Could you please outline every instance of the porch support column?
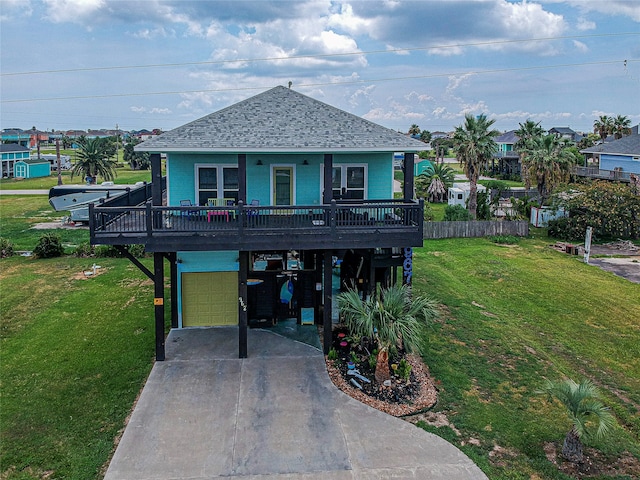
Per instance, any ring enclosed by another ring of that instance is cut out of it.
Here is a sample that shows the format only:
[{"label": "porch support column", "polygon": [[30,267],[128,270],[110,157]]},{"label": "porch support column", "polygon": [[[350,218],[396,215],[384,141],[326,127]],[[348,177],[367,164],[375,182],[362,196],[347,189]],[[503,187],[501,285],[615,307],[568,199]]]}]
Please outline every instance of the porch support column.
[{"label": "porch support column", "polygon": [[161,157],[159,153],[150,154],[151,169],[152,187],[152,205],[157,206],[162,206],[162,178],[161,161]]},{"label": "porch support column", "polygon": [[248,348],[247,343],[247,336],[248,314],[247,309],[248,305],[247,286],[247,282],[249,259],[249,251],[239,251],[239,313],[238,317],[239,321],[239,358],[247,358],[247,354]]},{"label": "porch support column", "polygon": [[324,296],[323,323],[323,345],[324,355],[328,354],[331,348],[332,338],[332,250],[326,250],[323,252],[324,264],[323,268],[324,280],[323,290]]},{"label": "porch support column", "polygon": [[163,253],[159,252],[154,252],[154,299],[155,321],[155,341],[156,361],[165,361],[165,347],[164,324],[164,264],[163,266],[164,258]]},{"label": "porch support column", "polygon": [[413,199],[414,193],[414,153],[404,153],[404,178],[403,193],[403,197],[405,201]]},{"label": "porch support column", "polygon": [[178,307],[177,290],[177,252],[170,252],[168,255],[168,259],[170,263],[170,290],[171,312],[171,328],[178,328],[178,312],[177,305]]},{"label": "porch support column", "polygon": [[333,156],[334,154],[324,154],[324,181],[323,204],[330,204],[333,198],[332,183]]},{"label": "porch support column", "polygon": [[238,190],[238,200],[241,200],[245,205],[247,202],[247,194],[246,181],[247,177],[246,170],[246,154],[238,154]]}]

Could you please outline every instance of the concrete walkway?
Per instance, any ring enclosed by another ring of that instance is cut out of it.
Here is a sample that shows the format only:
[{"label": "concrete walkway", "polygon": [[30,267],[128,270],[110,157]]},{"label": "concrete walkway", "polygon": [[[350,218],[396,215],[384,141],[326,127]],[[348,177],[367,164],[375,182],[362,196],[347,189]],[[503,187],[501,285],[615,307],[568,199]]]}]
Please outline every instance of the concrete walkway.
[{"label": "concrete walkway", "polygon": [[327,374],[322,353],[317,349],[265,330],[249,329],[249,359],[237,359],[237,327],[172,330],[166,342],[167,360],[155,364],[106,474],[105,480],[143,480],[178,479],[201,480],[222,477],[257,479],[487,479],[481,470],[453,445],[406,422],[365,406],[335,388]]}]

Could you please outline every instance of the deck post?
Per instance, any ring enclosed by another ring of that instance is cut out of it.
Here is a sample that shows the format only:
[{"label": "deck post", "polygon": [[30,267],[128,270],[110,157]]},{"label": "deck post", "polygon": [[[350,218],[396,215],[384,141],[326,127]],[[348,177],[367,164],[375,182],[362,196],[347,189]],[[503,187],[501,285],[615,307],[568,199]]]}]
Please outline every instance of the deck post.
[{"label": "deck post", "polygon": [[413,199],[414,193],[414,167],[415,157],[413,153],[405,153],[404,156],[404,168],[403,166],[404,174],[403,196],[405,202]]},{"label": "deck post", "polygon": [[324,250],[323,254],[324,262],[324,266],[323,270],[324,280],[323,290],[324,294],[323,325],[323,350],[325,355],[328,354],[331,348],[332,338],[332,250]]},{"label": "deck post", "polygon": [[152,182],[152,204],[155,206],[162,206],[162,182],[161,159],[161,155],[158,153],[154,153],[150,155]]},{"label": "deck post", "polygon": [[170,252],[168,255],[168,259],[170,263],[170,290],[171,312],[171,328],[178,328],[178,317],[177,280],[177,252]]},{"label": "deck post", "polygon": [[324,181],[323,204],[329,204],[333,198],[332,181],[333,159],[333,154],[324,154]]},{"label": "deck post", "polygon": [[248,346],[247,336],[248,314],[247,310],[248,306],[247,285],[247,280],[249,260],[249,251],[239,251],[239,313],[238,317],[239,327],[239,359],[247,358]]},{"label": "deck post", "polygon": [[246,174],[246,166],[247,154],[238,154],[237,158],[238,162],[238,200],[247,203]]},{"label": "deck post", "polygon": [[160,252],[154,252],[154,299],[155,321],[155,341],[156,361],[165,361],[164,314],[164,264],[164,255]]}]

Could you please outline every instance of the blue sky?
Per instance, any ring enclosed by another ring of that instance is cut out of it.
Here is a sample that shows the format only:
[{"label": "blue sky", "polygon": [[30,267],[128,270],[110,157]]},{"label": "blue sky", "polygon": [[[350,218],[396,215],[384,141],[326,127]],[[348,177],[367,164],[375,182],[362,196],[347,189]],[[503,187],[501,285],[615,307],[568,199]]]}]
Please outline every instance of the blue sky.
[{"label": "blue sky", "polygon": [[511,130],[529,118],[542,123],[542,127],[569,126],[575,130],[590,131],[598,115],[627,115],[635,125],[640,123],[640,0],[438,1],[328,1],[322,0],[254,1],[0,0],[0,128],[77,129],[104,128],[169,130],[277,85],[291,85],[295,90],[388,127],[405,132],[413,123],[431,131],[449,131],[462,123],[466,112],[495,118],[498,130]]}]

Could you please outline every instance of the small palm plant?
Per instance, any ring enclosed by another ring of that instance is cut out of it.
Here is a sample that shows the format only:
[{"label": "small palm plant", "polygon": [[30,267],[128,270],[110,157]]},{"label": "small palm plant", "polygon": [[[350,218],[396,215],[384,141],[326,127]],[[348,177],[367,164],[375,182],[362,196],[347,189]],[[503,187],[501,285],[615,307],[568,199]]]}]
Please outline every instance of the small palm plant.
[{"label": "small palm plant", "polygon": [[378,384],[390,379],[389,362],[389,349],[395,345],[402,347],[409,353],[421,353],[423,345],[424,330],[428,322],[438,317],[439,313],[436,303],[425,297],[419,296],[413,297],[409,285],[395,285],[381,290],[363,301],[357,290],[351,289],[338,295],[337,299],[341,314],[352,334],[374,338],[378,344],[378,350],[375,373],[375,378]]},{"label": "small palm plant", "polygon": [[[615,419],[609,410],[601,401],[599,391],[592,382],[586,379],[578,384],[570,379],[556,382],[547,381],[542,393],[548,394],[550,398],[555,398],[566,407],[572,422],[572,428],[566,435],[562,449],[562,454],[564,458],[574,463],[583,463],[583,449],[582,438],[601,438],[610,432],[615,424]],[[595,421],[597,428],[594,434],[591,429]]]}]

